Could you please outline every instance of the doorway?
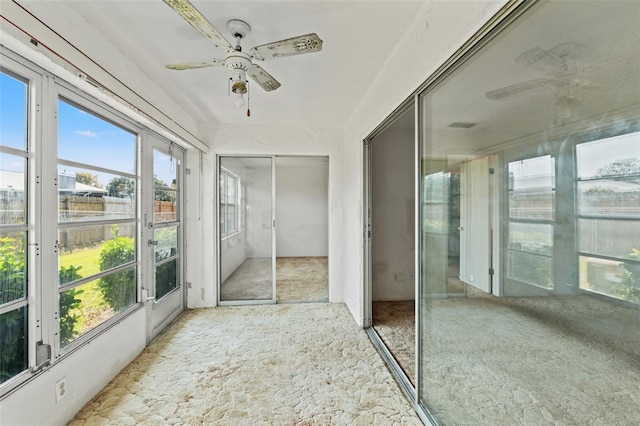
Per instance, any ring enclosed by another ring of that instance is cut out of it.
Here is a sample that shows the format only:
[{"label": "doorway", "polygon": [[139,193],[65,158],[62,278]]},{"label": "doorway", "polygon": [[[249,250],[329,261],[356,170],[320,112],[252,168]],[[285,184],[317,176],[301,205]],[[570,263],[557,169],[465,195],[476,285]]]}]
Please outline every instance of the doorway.
[{"label": "doorway", "polygon": [[185,294],[182,282],[182,177],[182,166],[184,153],[181,149],[150,134],[151,150],[144,152],[145,160],[152,165],[152,174],[147,181],[147,211],[145,215],[144,240],[149,248],[147,252],[150,259],[148,275],[152,278],[148,288],[143,289],[143,299],[152,303],[152,308],[148,310],[147,342],[149,342],[183,311],[185,306]]},{"label": "doorway", "polygon": [[370,267],[367,275],[371,298],[371,326],[410,383],[415,384],[415,186],[415,139],[414,108],[410,107],[379,134],[367,141],[368,172],[366,178],[368,190],[369,241],[367,247]]},{"label": "doorway", "polygon": [[293,156],[218,156],[219,216],[219,247],[220,259],[218,297],[220,304],[243,304],[328,301],[328,157]]}]

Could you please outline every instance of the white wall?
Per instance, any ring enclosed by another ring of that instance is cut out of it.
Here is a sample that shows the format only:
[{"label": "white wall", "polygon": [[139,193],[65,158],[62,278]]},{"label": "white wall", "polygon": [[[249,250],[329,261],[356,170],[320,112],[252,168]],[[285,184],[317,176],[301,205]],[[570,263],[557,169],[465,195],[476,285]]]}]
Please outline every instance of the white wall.
[{"label": "white wall", "polygon": [[[24,387],[11,394],[0,402],[0,424],[9,426],[28,425],[64,425],[144,349],[146,340],[146,315],[144,309],[140,309],[118,323],[101,335],[47,370],[41,373]],[[55,383],[66,376],[67,386],[67,395],[57,404],[55,398]]]},{"label": "white wall", "polygon": [[276,157],[276,256],[281,257],[310,256],[328,256],[328,159],[323,157]]},{"label": "white wall", "polygon": [[372,300],[411,300],[415,298],[414,270],[415,266],[415,235],[414,212],[415,208],[414,179],[415,171],[414,128],[396,128],[392,127],[371,141],[371,158],[372,248]]},{"label": "white wall", "polygon": [[489,20],[508,1],[504,0],[488,1],[448,1],[428,0],[424,5],[413,22],[406,30],[405,35],[390,56],[349,120],[344,130],[344,147],[341,158],[342,174],[340,193],[345,201],[342,219],[344,243],[336,255],[348,257],[341,280],[344,284],[344,300],[358,324],[364,323],[363,248],[363,139],[432,74],[442,64]]}]

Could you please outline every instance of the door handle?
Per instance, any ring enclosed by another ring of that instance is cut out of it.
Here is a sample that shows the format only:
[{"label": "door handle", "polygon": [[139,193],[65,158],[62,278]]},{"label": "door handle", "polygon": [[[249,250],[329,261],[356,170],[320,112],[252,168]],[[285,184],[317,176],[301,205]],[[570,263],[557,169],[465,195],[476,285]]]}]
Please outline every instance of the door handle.
[{"label": "door handle", "polygon": [[148,246],[156,246],[158,245],[158,241],[156,240],[150,240],[152,239],[148,240]]}]

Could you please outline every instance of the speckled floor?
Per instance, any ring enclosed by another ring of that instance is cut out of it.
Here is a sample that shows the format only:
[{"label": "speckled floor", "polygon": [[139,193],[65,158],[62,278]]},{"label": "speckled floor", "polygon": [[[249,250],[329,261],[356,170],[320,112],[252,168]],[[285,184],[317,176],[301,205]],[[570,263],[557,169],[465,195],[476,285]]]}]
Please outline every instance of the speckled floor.
[{"label": "speckled floor", "polygon": [[[637,426],[640,422],[640,307],[585,295],[581,296],[516,298],[507,299],[462,297],[428,300],[423,318],[425,333],[422,373],[425,386],[424,394],[434,414],[447,425],[594,425]],[[409,377],[413,378],[413,354],[415,335],[413,306],[412,302],[376,302],[373,311],[374,328],[389,347]]]},{"label": "speckled floor", "polygon": [[415,301],[411,300],[404,301],[379,301],[373,302],[372,309],[372,317],[373,327],[385,344],[412,383],[415,384]]},{"label": "speckled floor", "polygon": [[69,425],[165,425],[169,424],[214,425],[422,425],[406,400],[363,330],[356,325],[344,304],[305,303],[224,307],[188,311],[156,339],[99,394],[75,416]]}]

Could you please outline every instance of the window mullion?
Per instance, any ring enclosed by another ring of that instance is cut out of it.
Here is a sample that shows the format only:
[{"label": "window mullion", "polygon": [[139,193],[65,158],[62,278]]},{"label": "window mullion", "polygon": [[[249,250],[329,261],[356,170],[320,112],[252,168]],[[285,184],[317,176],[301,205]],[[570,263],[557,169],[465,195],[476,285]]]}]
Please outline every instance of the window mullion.
[{"label": "window mullion", "polygon": [[38,160],[39,172],[36,182],[39,188],[36,208],[38,217],[35,221],[40,226],[37,232],[39,243],[39,275],[38,284],[40,288],[42,317],[41,323],[42,343],[51,345],[52,351],[52,360],[58,356],[59,348],[57,343],[58,325],[58,295],[57,288],[58,284],[57,259],[58,246],[57,227],[58,205],[57,148],[57,93],[54,79],[48,76],[43,79],[43,86],[41,106],[40,134],[36,144],[36,150],[35,155]]}]

